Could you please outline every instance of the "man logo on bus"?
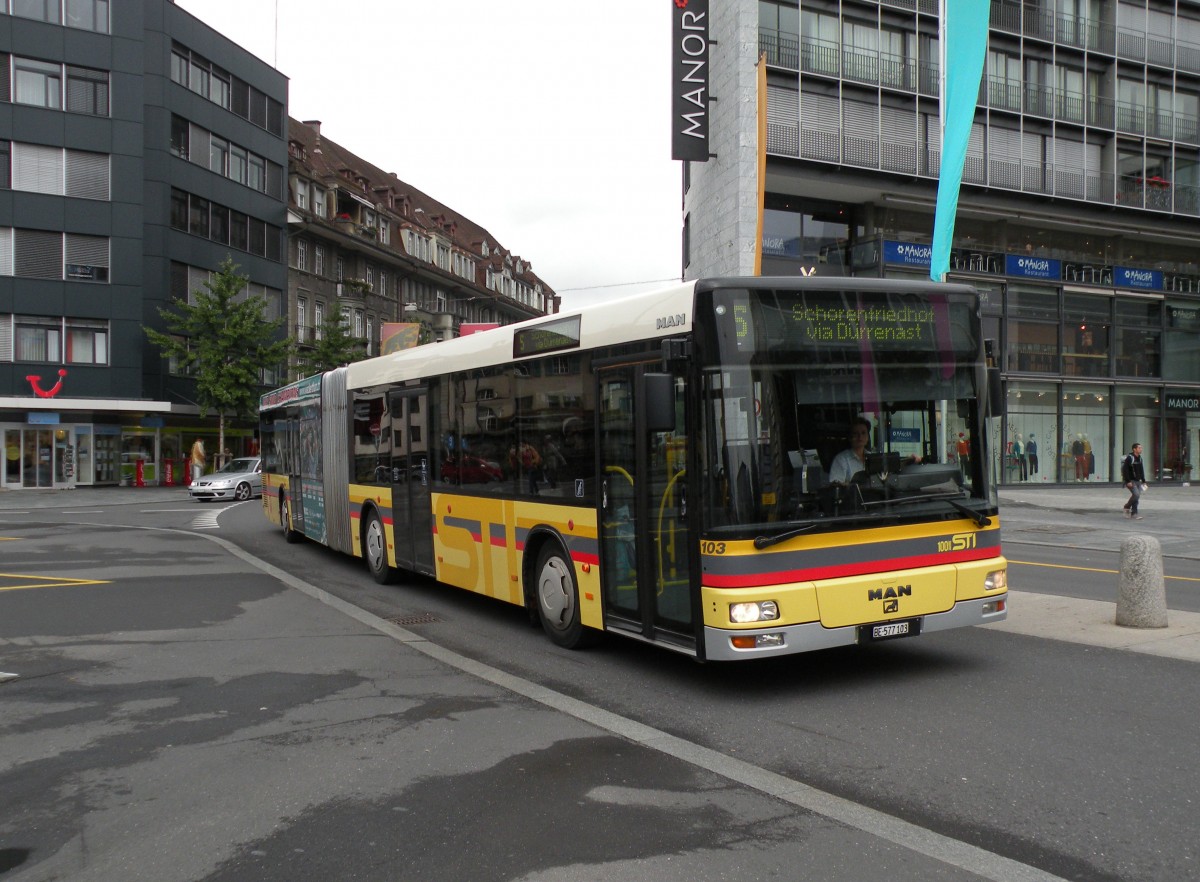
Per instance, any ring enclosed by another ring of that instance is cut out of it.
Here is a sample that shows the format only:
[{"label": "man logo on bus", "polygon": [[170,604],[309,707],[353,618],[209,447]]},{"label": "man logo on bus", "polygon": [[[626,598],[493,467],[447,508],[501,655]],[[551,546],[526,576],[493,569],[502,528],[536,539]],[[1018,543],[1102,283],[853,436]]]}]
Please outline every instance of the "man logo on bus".
[{"label": "man logo on bus", "polygon": [[890,600],[912,595],[911,585],[899,585],[899,586],[876,589],[868,589],[868,601],[881,600]]},{"label": "man logo on bus", "polygon": [[661,329],[682,326],[686,324],[686,314],[677,314],[671,316],[661,317],[656,320],[656,329]]}]

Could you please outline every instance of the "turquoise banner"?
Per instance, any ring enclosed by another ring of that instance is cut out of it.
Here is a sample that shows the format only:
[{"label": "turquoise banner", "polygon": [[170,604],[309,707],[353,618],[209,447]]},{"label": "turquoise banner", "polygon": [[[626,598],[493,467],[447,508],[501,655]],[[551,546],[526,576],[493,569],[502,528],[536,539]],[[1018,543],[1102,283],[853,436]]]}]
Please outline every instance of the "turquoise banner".
[{"label": "turquoise banner", "polygon": [[987,45],[990,7],[990,0],[941,0],[942,114],[944,122],[937,201],[934,223],[930,276],[935,281],[943,281],[949,268],[955,219],[963,170],[978,98]]}]

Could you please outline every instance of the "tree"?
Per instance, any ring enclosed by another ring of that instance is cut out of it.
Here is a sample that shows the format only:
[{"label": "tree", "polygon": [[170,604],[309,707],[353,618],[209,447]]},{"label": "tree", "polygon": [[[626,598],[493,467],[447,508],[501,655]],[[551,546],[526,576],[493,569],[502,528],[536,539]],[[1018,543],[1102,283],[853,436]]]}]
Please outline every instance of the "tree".
[{"label": "tree", "polygon": [[317,330],[317,336],[311,349],[300,349],[297,354],[297,367],[301,376],[309,376],[327,371],[363,358],[366,354],[365,341],[351,335],[345,321],[340,315],[335,314],[326,318]]},{"label": "tree", "polygon": [[227,415],[248,417],[256,412],[261,388],[260,368],[285,364],[292,349],[292,341],[279,335],[286,319],[264,320],[266,299],[258,295],[243,296],[248,278],[239,274],[233,260],[226,258],[219,271],[192,294],[193,302],[176,299],[173,308],[158,308],[168,333],[146,327],[147,336],[165,358],[174,359],[182,372],[195,378],[197,399],[201,417],[206,417],[209,409],[217,411],[219,427],[218,456],[225,450],[225,421]]}]

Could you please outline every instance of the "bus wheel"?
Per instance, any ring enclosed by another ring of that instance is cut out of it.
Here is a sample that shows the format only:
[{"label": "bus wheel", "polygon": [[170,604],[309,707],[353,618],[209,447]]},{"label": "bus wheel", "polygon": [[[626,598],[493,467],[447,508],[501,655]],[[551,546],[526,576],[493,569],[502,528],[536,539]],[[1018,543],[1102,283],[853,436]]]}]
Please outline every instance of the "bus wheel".
[{"label": "bus wheel", "polygon": [[381,520],[377,512],[372,512],[363,531],[363,552],[368,568],[376,582],[380,584],[388,584],[395,580],[395,572],[388,564],[386,541],[386,534]]},{"label": "bus wheel", "polygon": [[571,564],[554,545],[547,544],[539,555],[535,574],[536,582],[535,589],[537,606],[543,629],[554,643],[568,649],[580,648],[590,642],[590,632],[582,626],[579,605],[579,596]]},{"label": "bus wheel", "polygon": [[280,518],[286,543],[297,543],[303,538],[301,533],[292,529],[290,517],[290,508],[286,496],[281,495],[280,500]]}]

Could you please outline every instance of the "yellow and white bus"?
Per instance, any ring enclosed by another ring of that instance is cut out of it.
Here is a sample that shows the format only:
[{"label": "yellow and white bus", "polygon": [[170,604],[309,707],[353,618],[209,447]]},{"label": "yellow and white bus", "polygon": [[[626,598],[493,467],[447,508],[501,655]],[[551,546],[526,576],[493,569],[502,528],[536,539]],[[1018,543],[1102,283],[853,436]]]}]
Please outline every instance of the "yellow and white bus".
[{"label": "yellow and white bus", "polygon": [[[525,607],[558,645],[577,647],[601,632],[613,632],[708,660],[746,659],[896,638],[1002,620],[1006,615],[1006,562],[1001,552],[993,454],[998,376],[985,362],[978,297],[968,286],[877,279],[762,277],[701,280],[362,361],[270,392],[261,401],[264,510],[292,542],[305,537],[362,559],[381,583],[405,571]],[[829,474],[855,420],[870,434],[855,469]]]}]

